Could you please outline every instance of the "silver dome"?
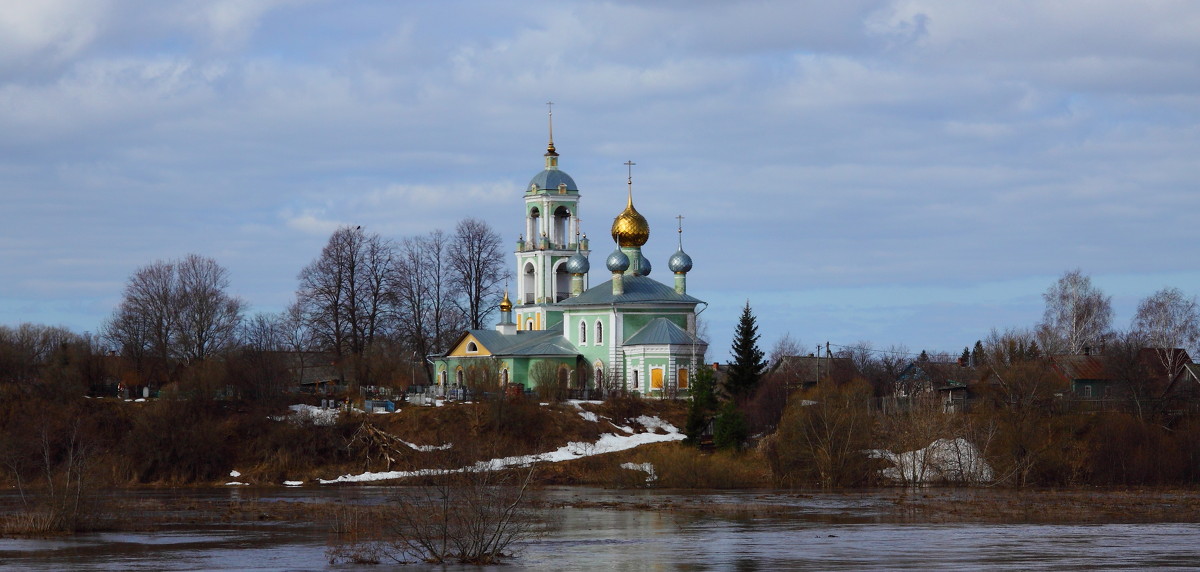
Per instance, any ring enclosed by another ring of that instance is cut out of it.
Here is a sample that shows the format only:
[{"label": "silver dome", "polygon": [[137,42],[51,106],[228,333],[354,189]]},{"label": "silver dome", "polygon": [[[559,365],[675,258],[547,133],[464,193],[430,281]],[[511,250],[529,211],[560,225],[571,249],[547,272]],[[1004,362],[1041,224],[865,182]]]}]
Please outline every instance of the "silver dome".
[{"label": "silver dome", "polygon": [[565,270],[571,274],[586,274],[590,269],[590,263],[585,255],[578,251],[570,257],[565,265]]},{"label": "silver dome", "polygon": [[627,255],[619,249],[618,249],[609,255],[606,261],[607,268],[612,272],[625,272],[629,267],[630,261]]},{"label": "silver dome", "polygon": [[680,249],[669,258],[668,267],[673,273],[687,273],[692,269],[693,263],[691,257],[681,249]]},{"label": "silver dome", "polygon": [[642,276],[649,276],[651,272],[652,268],[651,262],[644,255],[639,258],[639,271],[638,273]]}]

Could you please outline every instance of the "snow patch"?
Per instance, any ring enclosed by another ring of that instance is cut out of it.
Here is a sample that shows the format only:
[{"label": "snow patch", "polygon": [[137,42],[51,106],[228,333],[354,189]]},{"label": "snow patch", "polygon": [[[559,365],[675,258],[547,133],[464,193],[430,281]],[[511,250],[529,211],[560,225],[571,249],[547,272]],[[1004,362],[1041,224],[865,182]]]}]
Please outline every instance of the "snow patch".
[{"label": "snow patch", "polygon": [[[654,417],[639,418],[639,422],[645,426],[663,429],[667,433],[642,433],[624,436],[612,434],[603,434],[595,443],[583,442],[572,442],[554,451],[539,454],[504,458],[481,462],[469,467],[464,467],[458,471],[476,471],[499,470],[512,467],[524,467],[540,462],[560,462],[590,456],[626,450],[647,444],[682,440],[686,438],[678,429],[669,423]],[[320,484],[381,481],[440,474],[446,471],[428,470],[408,471],[371,472],[354,475],[343,475],[333,479],[319,479]]]},{"label": "snow patch", "polygon": [[338,409],[329,409],[316,406],[301,404],[296,404],[289,407],[292,412],[288,417],[298,423],[309,419],[314,425],[323,426],[331,426],[336,424],[339,413]]},{"label": "snow patch", "polygon": [[240,472],[236,470],[232,470],[229,474],[230,477],[236,478],[241,476]]},{"label": "snow patch", "polygon": [[951,482],[987,482],[992,480],[994,474],[992,469],[973,444],[965,439],[938,439],[923,449],[897,454],[887,450],[872,450],[867,452],[870,457],[884,459],[894,466],[879,471],[882,476],[896,482],[917,484],[924,483]]},{"label": "snow patch", "polygon": [[657,480],[657,476],[653,464],[648,462],[639,464],[627,462],[619,466],[624,469],[642,471],[647,473],[646,482],[648,483]]},{"label": "snow patch", "polygon": [[228,482],[224,484],[227,486],[249,486],[248,483],[232,481],[233,482]]},{"label": "snow patch", "polygon": [[294,487],[301,486],[303,485],[303,481],[285,481],[284,480],[283,485],[290,487]]},{"label": "snow patch", "polygon": [[417,451],[424,452],[447,450],[452,448],[453,444],[433,445],[419,445],[405,441],[405,440],[397,438],[398,441],[411,448]]},{"label": "snow patch", "polygon": [[592,422],[598,422],[599,420],[598,416],[594,412],[583,410],[578,411],[578,413],[584,420]]}]

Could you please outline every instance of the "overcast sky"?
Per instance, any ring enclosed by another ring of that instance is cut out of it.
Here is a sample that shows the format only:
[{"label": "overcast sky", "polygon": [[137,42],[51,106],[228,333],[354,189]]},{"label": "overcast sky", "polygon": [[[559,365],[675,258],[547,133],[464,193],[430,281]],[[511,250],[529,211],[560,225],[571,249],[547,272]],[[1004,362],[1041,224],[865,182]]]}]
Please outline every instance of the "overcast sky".
[{"label": "overcast sky", "polygon": [[256,311],[280,311],[293,298],[299,270],[315,258],[335,227],[351,223],[393,239],[452,227],[465,216],[485,219],[512,245],[522,229],[522,191],[543,165],[547,101],[554,100],[554,133],[562,167],[580,185],[582,225],[592,240],[592,284],[604,282],[611,220],[624,207],[626,160],[634,160],[634,202],[651,223],[652,276],[670,284],[666,261],[676,247],[675,215],[684,215],[684,247],[695,261],[688,292],[705,300],[712,359],[726,360],[737,316],[748,299],[758,318],[764,351],[787,332],[807,346],[858,342],[958,353],[994,328],[1030,327],[1042,318],[1042,292],[1065,271],[1079,267],[1114,300],[1116,327],[1127,328],[1138,300],[1167,285],[1200,294],[1200,188],[1200,2],[1051,1],[625,2],[378,2],[7,0],[0,10],[0,324],[41,323],[95,332],[115,308],[127,277],[141,265],[195,253],[214,258],[231,272],[232,290]]}]

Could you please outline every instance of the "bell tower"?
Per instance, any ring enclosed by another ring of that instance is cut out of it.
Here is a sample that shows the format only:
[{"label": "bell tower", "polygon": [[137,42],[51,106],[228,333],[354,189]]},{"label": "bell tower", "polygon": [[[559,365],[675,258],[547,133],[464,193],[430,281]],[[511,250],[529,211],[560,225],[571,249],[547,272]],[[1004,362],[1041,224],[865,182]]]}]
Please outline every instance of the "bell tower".
[{"label": "bell tower", "polygon": [[[587,236],[581,233],[578,205],[580,196],[579,190],[573,179],[559,168],[559,158],[553,140],[552,104],[547,102],[549,139],[544,157],[545,163],[544,169],[532,178],[524,193],[524,231],[518,239],[516,247],[517,277],[517,297],[514,310],[517,330],[543,330],[560,320],[562,314],[553,310],[553,305],[571,296],[572,288],[572,275],[567,266],[568,259],[578,251],[585,257],[589,252]],[[587,288],[587,276],[583,275],[583,289]]]}]

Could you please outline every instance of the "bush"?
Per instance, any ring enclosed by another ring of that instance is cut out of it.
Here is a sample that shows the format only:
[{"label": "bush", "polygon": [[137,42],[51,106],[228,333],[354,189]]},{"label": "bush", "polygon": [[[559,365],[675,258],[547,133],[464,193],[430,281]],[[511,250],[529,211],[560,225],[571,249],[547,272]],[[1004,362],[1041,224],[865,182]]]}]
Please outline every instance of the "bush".
[{"label": "bush", "polygon": [[406,487],[389,506],[342,512],[327,552],[331,564],[343,562],[370,563],[386,558],[401,563],[425,562],[434,564],[457,563],[483,565],[497,564],[510,555],[505,553],[510,545],[538,534],[544,525],[535,511],[531,490],[532,470],[523,473],[462,470],[444,475],[436,485],[427,487]]}]

